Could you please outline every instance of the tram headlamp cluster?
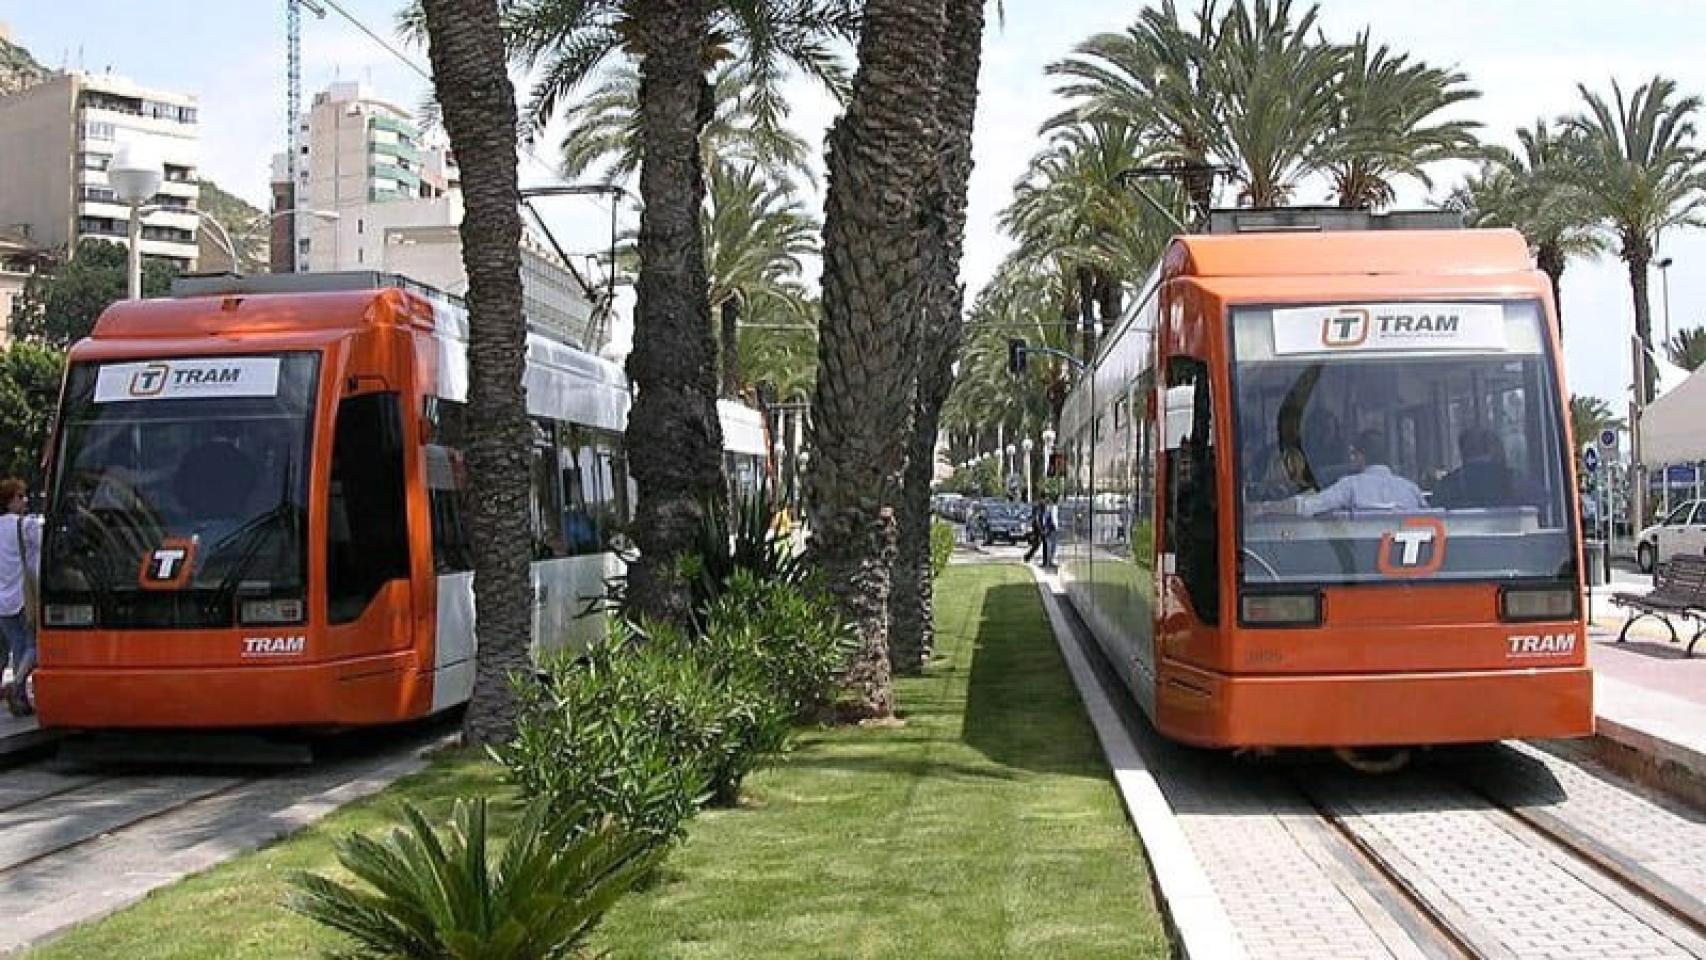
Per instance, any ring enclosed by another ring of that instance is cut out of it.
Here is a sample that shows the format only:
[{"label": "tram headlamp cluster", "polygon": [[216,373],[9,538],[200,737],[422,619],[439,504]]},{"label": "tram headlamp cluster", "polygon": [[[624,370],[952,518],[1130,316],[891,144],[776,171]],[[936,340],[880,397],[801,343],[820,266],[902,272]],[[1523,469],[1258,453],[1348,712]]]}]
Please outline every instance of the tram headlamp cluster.
[{"label": "tram headlamp cluster", "polygon": [[303,600],[295,598],[283,599],[245,600],[240,604],[239,621],[244,624],[280,624],[301,622],[304,618]]},{"label": "tram headlamp cluster", "polygon": [[1502,619],[1509,621],[1534,621],[1572,619],[1576,614],[1576,601],[1574,589],[1567,587],[1551,588],[1507,588],[1500,591],[1500,614]]},{"label": "tram headlamp cluster", "polygon": [[92,626],[95,621],[95,607],[91,604],[50,604],[44,605],[43,616],[45,624],[50,627],[83,627]]},{"label": "tram headlamp cluster", "polygon": [[1246,594],[1241,597],[1240,619],[1243,624],[1251,626],[1307,626],[1318,625],[1321,621],[1321,599],[1319,593],[1276,593]]}]

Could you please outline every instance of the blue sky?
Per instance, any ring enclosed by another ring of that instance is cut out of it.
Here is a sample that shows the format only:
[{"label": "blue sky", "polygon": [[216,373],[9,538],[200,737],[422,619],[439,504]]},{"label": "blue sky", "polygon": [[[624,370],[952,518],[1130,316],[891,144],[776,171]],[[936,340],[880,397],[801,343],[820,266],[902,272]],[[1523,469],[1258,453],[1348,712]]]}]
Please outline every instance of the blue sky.
[{"label": "blue sky", "polygon": [[[1329,34],[1345,39],[1366,26],[1375,37],[1433,62],[1460,66],[1484,95],[1464,112],[1483,123],[1485,138],[1510,143],[1516,126],[1575,109],[1577,81],[1605,89],[1613,76],[1630,88],[1657,72],[1677,79],[1686,91],[1706,93],[1706,58],[1700,50],[1702,4],[1692,0],[1321,0],[1323,23]],[[281,145],[284,126],[284,21],[282,0],[0,0],[0,21],[47,65],[115,70],[142,82],[196,94],[202,102],[203,173],[254,202],[264,199],[269,158]],[[1143,4],[1071,0],[1006,0],[1006,24],[991,28],[986,47],[965,272],[973,289],[988,277],[1007,247],[994,222],[1014,180],[1038,145],[1036,126],[1059,108],[1042,68],[1087,35],[1127,24]],[[1625,402],[1632,312],[1624,267],[1615,257],[1571,264],[1564,281],[1567,371],[1572,389]],[[412,105],[425,97],[426,83],[335,14],[304,23],[304,87],[310,94],[335,79],[363,79],[389,99]],[[1669,277],[1673,326],[1706,323],[1706,230],[1662,237],[1660,252],[1676,258]],[[596,249],[607,228],[604,213],[590,200],[563,201],[552,219],[573,250]],[[799,129],[815,136],[832,118],[832,106],[822,94],[800,84],[794,91]],[[345,8],[386,33],[400,0],[341,0]],[[548,180],[546,163],[523,163],[523,182]],[[1407,183],[1401,200],[1414,205],[1430,198],[1427,188]],[[1462,173],[1441,169],[1433,195],[1441,196]],[[1657,276],[1653,285],[1655,327],[1662,329],[1663,303]],[[1311,184],[1301,191],[1299,201],[1321,200],[1325,188]]]}]

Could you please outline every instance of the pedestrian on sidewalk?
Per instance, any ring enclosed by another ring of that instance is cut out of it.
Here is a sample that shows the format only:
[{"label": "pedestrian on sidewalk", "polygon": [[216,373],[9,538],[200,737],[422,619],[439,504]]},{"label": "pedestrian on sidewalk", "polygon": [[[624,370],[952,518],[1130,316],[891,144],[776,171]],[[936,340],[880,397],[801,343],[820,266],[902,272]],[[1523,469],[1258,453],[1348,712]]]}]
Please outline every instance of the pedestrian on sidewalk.
[{"label": "pedestrian on sidewalk", "polygon": [[1042,535],[1043,569],[1053,569],[1055,565],[1055,555],[1059,524],[1057,497],[1051,494],[1047,497],[1042,517]]},{"label": "pedestrian on sidewalk", "polygon": [[1029,517],[1028,542],[1028,549],[1023,558],[1024,562],[1029,563],[1042,547],[1043,543],[1043,519],[1046,508],[1044,503],[1040,500],[1031,504]]},{"label": "pedestrian on sidewalk", "polygon": [[2,688],[9,711],[16,717],[35,712],[28,682],[36,664],[36,592],[40,566],[42,518],[28,514],[27,485],[16,477],[0,480],[0,506],[5,510],[0,516],[0,631],[9,649],[10,683]]}]

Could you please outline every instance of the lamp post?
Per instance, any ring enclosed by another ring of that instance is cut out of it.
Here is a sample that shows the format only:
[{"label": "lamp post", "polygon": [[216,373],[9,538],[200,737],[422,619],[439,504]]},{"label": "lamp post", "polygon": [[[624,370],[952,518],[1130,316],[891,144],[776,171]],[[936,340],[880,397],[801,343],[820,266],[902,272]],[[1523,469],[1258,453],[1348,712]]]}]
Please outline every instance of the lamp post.
[{"label": "lamp post", "polygon": [[1027,503],[1034,502],[1034,497],[1032,479],[1032,453],[1035,445],[1033,440],[1029,437],[1024,437],[1021,444],[1023,452],[1024,466],[1024,478],[1026,499]]},{"label": "lamp post", "polygon": [[1664,343],[1668,349],[1671,337],[1670,302],[1668,287],[1668,271],[1674,262],[1673,258],[1667,256],[1655,262],[1661,273],[1662,296],[1664,307]]},{"label": "lamp post", "polygon": [[130,207],[128,225],[127,298],[133,300],[141,299],[141,250],[143,206],[156,195],[164,179],[162,160],[140,144],[126,144],[118,149],[107,171],[109,183],[118,199]]},{"label": "lamp post", "polygon": [[1003,470],[1003,488],[1011,498],[1017,491],[1017,485],[1011,481],[1016,472],[1017,460],[1017,448],[1013,443],[1007,443],[1004,449]]},{"label": "lamp post", "polygon": [[[204,211],[188,208],[171,208],[158,205],[147,205],[138,209],[143,218],[162,211],[194,215],[211,228],[216,241],[228,258],[232,273],[241,275],[241,265],[231,235],[220,221]],[[268,214],[263,214],[244,222],[241,226],[245,233],[255,227],[282,217],[304,215],[329,222],[339,220],[340,214],[330,210],[288,208]]]}]

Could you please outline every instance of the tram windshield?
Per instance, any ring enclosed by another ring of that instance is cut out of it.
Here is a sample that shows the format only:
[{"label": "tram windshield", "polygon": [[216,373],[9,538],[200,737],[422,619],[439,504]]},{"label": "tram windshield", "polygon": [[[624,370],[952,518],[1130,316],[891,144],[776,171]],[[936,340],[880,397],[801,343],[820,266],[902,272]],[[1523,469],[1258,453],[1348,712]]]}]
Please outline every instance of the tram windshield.
[{"label": "tram windshield", "polygon": [[1396,303],[1236,309],[1233,313],[1236,365],[1234,380],[1241,498],[1241,572],[1245,582],[1330,583],[1379,581],[1397,578],[1472,579],[1574,578],[1574,560],[1565,476],[1564,426],[1538,304],[1522,303]]},{"label": "tram windshield", "polygon": [[239,601],[303,598],[306,578],[305,554],[309,432],[318,364],[315,354],[296,354],[76,364],[67,377],[43,565],[43,591],[51,626],[231,626]]}]

